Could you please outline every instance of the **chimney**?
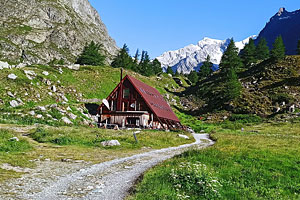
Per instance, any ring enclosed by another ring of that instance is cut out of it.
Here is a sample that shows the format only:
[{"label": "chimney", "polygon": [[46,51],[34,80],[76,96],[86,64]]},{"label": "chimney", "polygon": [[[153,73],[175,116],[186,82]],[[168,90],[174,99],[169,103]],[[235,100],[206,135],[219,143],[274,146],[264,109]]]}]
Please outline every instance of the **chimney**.
[{"label": "chimney", "polygon": [[121,82],[123,78],[123,68],[121,68],[120,81]]}]

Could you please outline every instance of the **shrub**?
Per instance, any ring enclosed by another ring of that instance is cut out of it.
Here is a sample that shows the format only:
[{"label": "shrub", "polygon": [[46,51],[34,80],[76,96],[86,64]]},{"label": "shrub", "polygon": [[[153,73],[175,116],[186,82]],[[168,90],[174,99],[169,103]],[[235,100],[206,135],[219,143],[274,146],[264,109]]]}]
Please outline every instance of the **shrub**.
[{"label": "shrub", "polygon": [[199,162],[194,163],[186,162],[181,162],[177,168],[172,169],[170,176],[170,180],[176,189],[177,193],[177,199],[189,199],[190,196],[196,196],[200,199],[204,198],[207,199],[216,199],[221,197],[219,191],[222,186],[218,179],[214,177],[211,171],[207,167],[207,166]]},{"label": "shrub", "polygon": [[256,115],[239,114],[238,114],[232,114],[229,119],[231,121],[242,123],[258,123],[262,122],[262,121],[261,117],[260,117]]}]

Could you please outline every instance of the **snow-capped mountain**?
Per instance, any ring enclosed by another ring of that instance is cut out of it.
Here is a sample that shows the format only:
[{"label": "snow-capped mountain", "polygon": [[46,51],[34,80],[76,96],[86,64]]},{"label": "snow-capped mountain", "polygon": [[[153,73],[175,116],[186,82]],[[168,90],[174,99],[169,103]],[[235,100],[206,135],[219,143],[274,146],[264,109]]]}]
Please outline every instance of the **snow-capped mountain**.
[{"label": "snow-capped mountain", "polygon": [[[161,62],[161,64],[165,71],[168,66],[172,67],[173,71],[178,71],[179,73],[183,73],[187,74],[194,70],[199,71],[202,64],[206,59],[208,55],[211,57],[211,61],[214,65],[214,68],[217,69],[220,62],[223,54],[230,42],[230,39],[224,40],[210,39],[212,38],[205,37],[203,40],[199,41],[197,45],[192,44],[178,50],[165,52],[160,56],[156,58]],[[241,50],[248,43],[250,38],[254,38],[256,36],[252,36],[240,42],[236,42],[236,46]]]}]

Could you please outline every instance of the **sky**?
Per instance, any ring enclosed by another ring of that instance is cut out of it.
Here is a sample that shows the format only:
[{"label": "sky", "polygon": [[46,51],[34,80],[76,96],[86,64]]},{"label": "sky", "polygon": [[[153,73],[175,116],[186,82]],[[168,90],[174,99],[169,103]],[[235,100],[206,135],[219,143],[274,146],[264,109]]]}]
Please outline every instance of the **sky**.
[{"label": "sky", "polygon": [[90,0],[91,4],[99,13],[102,20],[105,24],[111,37],[115,40],[118,46],[122,47],[125,42],[128,46],[131,54],[135,54],[136,49],[147,50],[151,58],[155,58],[164,52],[181,48],[190,44],[194,44],[206,37],[223,40],[229,38],[234,38],[235,41],[240,41],[252,35],[258,35],[270,18],[277,13],[280,7],[285,7],[287,11],[292,11],[300,9],[299,0],[252,0],[250,1],[238,0],[152,0]]}]

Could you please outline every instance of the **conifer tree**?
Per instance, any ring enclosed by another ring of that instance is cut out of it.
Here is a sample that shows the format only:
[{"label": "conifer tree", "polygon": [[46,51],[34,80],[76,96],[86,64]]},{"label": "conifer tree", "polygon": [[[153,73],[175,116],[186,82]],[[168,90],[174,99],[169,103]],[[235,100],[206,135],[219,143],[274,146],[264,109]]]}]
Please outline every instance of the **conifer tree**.
[{"label": "conifer tree", "polygon": [[152,68],[155,75],[156,75],[162,72],[161,63],[156,59],[154,59],[151,64],[152,64]]},{"label": "conifer tree", "polygon": [[82,52],[77,59],[76,64],[86,65],[99,66],[104,65],[105,57],[105,56],[101,54],[102,49],[102,45],[100,44],[96,44],[93,40],[91,43],[85,46]]},{"label": "conifer tree", "polygon": [[243,50],[242,51],[241,56],[244,66],[248,68],[249,67],[254,63],[257,61],[256,58],[256,47],[253,39],[251,37],[249,41],[245,46]]},{"label": "conifer tree", "polygon": [[230,69],[227,74],[226,78],[225,87],[225,95],[224,93],[225,99],[226,101],[230,101],[234,100],[240,96],[242,88],[242,86],[234,69]]},{"label": "conifer tree", "polygon": [[199,74],[199,78],[205,78],[209,76],[211,73],[212,75],[213,69],[212,71],[213,64],[210,59],[210,58],[209,54],[206,59],[203,63],[203,64],[200,69]]},{"label": "conifer tree", "polygon": [[199,79],[198,75],[196,71],[191,71],[189,75],[188,73],[188,78],[191,82],[193,84],[197,83],[197,82]]},{"label": "conifer tree", "polygon": [[271,59],[274,60],[280,60],[284,58],[285,56],[285,48],[282,37],[280,36],[278,36],[273,44],[273,49],[271,51]]},{"label": "conifer tree", "polygon": [[297,49],[297,54],[300,55],[300,40],[298,40]]},{"label": "conifer tree", "polygon": [[142,55],[141,60],[139,64],[139,71],[142,75],[149,76],[154,75],[154,70],[153,72],[152,64],[150,60],[150,58],[147,52],[146,51],[142,51]]},{"label": "conifer tree", "polygon": [[168,66],[166,72],[168,74],[174,75],[174,72],[170,66]]},{"label": "conifer tree", "polygon": [[241,69],[243,65],[241,60],[239,56],[238,55],[238,50],[235,45],[233,38],[223,55],[221,61],[220,66],[221,72],[223,75],[224,80],[225,84],[224,96],[226,101],[228,101],[235,100],[240,94],[242,89],[241,84],[238,79],[236,72],[240,70]]},{"label": "conifer tree", "polygon": [[238,49],[235,45],[235,43],[233,39],[231,39],[230,43],[227,48],[223,55],[219,67],[220,65],[220,68],[221,72],[227,74],[230,69],[232,69],[236,72],[240,70],[243,66],[243,64],[239,56],[238,55]]},{"label": "conifer tree", "polygon": [[121,67],[127,69],[133,69],[134,67],[134,62],[132,58],[130,57],[129,53],[129,49],[126,44],[124,44],[122,49],[120,49],[118,54],[113,61],[111,65],[111,66],[115,68],[119,68]]},{"label": "conifer tree", "polygon": [[257,45],[256,50],[256,59],[259,60],[265,60],[269,58],[270,54],[269,47],[267,45],[267,40],[266,42],[265,38],[261,38]]}]

